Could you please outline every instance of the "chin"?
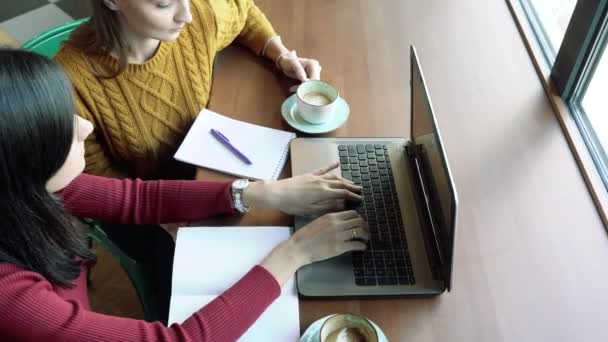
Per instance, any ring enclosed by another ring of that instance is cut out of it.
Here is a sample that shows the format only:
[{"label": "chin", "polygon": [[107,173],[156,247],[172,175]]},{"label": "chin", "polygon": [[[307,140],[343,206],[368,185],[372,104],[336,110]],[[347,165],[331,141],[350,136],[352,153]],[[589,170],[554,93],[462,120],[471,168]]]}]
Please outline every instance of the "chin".
[{"label": "chin", "polygon": [[174,41],[180,36],[181,30],[177,32],[170,32],[163,37],[165,39],[159,39],[166,42]]}]

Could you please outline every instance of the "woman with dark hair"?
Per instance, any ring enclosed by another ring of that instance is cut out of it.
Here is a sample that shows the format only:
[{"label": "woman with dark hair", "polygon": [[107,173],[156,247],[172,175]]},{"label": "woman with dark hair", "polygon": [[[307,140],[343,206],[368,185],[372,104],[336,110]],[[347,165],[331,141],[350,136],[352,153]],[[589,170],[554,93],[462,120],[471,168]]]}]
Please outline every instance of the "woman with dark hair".
[{"label": "woman with dark hair", "polygon": [[86,143],[86,172],[101,175],[119,177],[139,177],[147,179],[192,178],[194,169],[173,159],[173,155],[199,112],[207,106],[211,87],[213,67],[216,53],[236,40],[257,54],[267,57],[287,76],[303,81],[309,78],[319,79],[321,67],[316,60],[301,58],[285,47],[264,15],[252,0],[90,0],[93,11],[91,19],[76,30],[54,58],[65,68],[75,87],[77,108],[82,116],[93,123],[95,130]]},{"label": "woman with dark hair", "polygon": [[229,182],[119,180],[84,174],[84,140],[92,130],[91,123],[75,114],[70,84],[58,65],[44,57],[25,51],[0,49],[0,179],[0,309],[0,341],[234,341],[247,330],[280,293],[280,288],[299,267],[349,251],[366,249],[364,243],[351,237],[367,238],[366,224],[354,211],[346,211],[323,215],[279,245],[229,289],[180,325],[164,326],[160,323],[108,316],[90,311],[87,295],[86,270],[96,260],[70,219],[70,214],[115,222],[139,224],[199,220],[212,215],[236,212],[240,206],[265,206],[296,214],[319,214],[336,207],[336,201],[345,199],[360,200],[359,188],[327,173],[333,166],[315,173],[274,182],[254,182],[235,198]]}]

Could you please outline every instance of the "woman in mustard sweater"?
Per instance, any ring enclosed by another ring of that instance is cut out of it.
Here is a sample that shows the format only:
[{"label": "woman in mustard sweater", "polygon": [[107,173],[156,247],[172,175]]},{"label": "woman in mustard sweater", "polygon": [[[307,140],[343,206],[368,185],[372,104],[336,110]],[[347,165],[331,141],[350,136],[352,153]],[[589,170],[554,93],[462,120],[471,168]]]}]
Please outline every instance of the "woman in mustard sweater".
[{"label": "woman in mustard sweater", "polygon": [[[316,60],[298,57],[284,46],[265,16],[251,0],[91,0],[93,11],[91,20],[79,27],[54,57],[64,68],[74,85],[77,113],[92,123],[95,129],[86,142],[86,172],[101,176],[153,179],[186,179],[194,177],[194,168],[174,161],[173,155],[199,112],[208,103],[214,60],[217,52],[236,41],[274,62],[287,76],[302,80],[319,78],[321,68]],[[113,241],[150,273],[163,321],[168,311],[174,243],[170,235],[158,226],[139,227],[135,229],[121,225],[104,223],[103,228]]]},{"label": "woman in mustard sweater", "polygon": [[55,58],[66,70],[75,87],[78,114],[93,123],[95,130],[86,143],[86,171],[98,175],[152,179],[165,178],[193,178],[193,169],[173,160],[173,155],[200,110],[206,106],[209,98],[214,60],[217,52],[236,41],[274,62],[287,76],[301,80],[319,78],[321,68],[316,60],[297,57],[294,51],[289,51],[283,44],[264,15],[251,0],[92,0],[94,12],[91,20],[81,26],[62,47]]}]

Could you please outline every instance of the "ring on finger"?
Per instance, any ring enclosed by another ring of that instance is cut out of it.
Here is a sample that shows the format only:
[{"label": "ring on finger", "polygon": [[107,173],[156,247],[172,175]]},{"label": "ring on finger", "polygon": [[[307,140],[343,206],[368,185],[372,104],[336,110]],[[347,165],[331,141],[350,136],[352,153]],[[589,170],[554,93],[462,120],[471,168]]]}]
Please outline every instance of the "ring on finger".
[{"label": "ring on finger", "polygon": [[355,227],[353,230],[352,228],[352,239],[357,239],[357,232]]}]

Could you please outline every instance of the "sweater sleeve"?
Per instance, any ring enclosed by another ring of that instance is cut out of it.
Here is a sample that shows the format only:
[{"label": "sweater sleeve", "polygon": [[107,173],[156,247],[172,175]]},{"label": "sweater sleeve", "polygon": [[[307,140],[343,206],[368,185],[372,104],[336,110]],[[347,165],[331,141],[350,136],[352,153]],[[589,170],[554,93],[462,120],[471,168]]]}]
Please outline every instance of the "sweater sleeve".
[{"label": "sweater sleeve", "polygon": [[217,49],[220,50],[232,43],[235,39],[240,43],[252,50],[255,54],[260,54],[267,41],[276,34],[271,24],[263,13],[256,5],[253,0],[229,0],[225,1],[215,1],[211,3],[217,27],[217,38],[218,42]]},{"label": "sweater sleeve", "polygon": [[238,41],[252,50],[255,54],[261,54],[262,51],[267,41],[272,37],[277,35],[269,21],[264,14],[252,0],[246,0],[247,8],[247,13],[245,25],[238,37]]},{"label": "sweater sleeve", "polygon": [[213,215],[229,213],[234,213],[231,204],[230,181],[219,182],[187,180],[161,180],[149,181],[107,178],[85,174],[81,174],[64,189],[60,193],[66,208],[72,215],[99,219],[104,221],[130,224],[153,224],[200,220]]},{"label": "sweater sleeve", "polygon": [[2,340],[82,342],[95,341],[120,342],[134,342],[155,341],[162,342],[177,341],[182,342],[199,341],[235,341],[246,331],[279,295],[281,290],[277,282],[271,274],[261,266],[256,266],[234,285],[181,324],[174,324],[167,328],[160,323],[110,316],[92,312],[84,308],[79,301],[62,299],[53,289],[50,283],[38,273],[28,271],[11,264],[0,264],[0,334]]}]

